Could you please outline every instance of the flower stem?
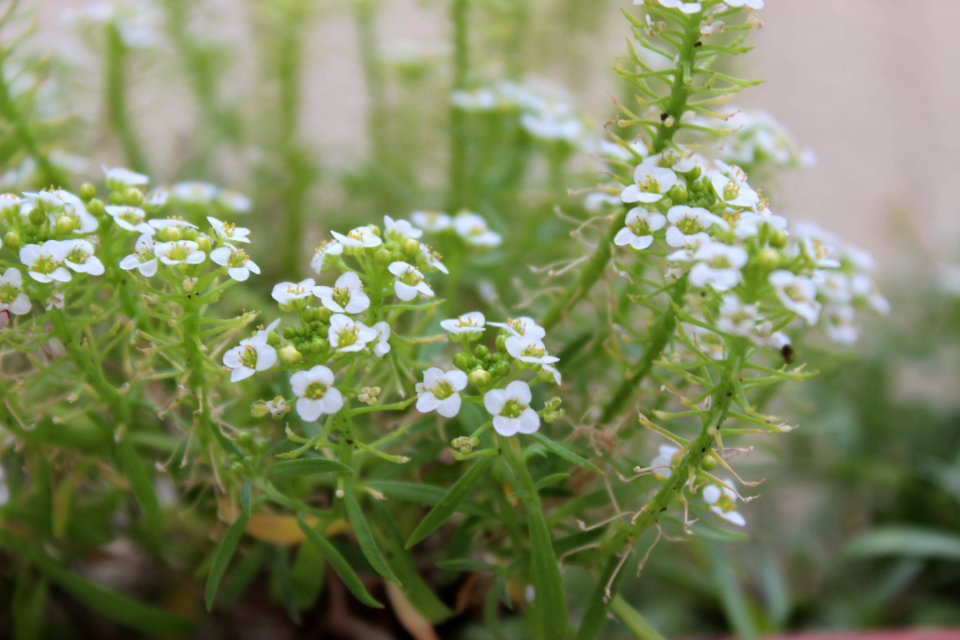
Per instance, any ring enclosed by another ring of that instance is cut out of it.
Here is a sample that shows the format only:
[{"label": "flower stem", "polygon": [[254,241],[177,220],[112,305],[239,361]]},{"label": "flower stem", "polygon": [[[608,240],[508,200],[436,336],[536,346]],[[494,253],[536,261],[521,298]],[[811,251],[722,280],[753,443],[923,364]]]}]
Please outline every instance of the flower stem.
[{"label": "flower stem", "polygon": [[127,98],[126,63],[128,50],[117,25],[111,21],[106,27],[106,94],[110,119],[129,163],[134,170],[149,174],[146,158],[134,134],[134,129],[130,120]]},{"label": "flower stem", "polygon": [[3,67],[3,58],[7,52],[0,48],[0,116],[12,125],[13,135],[24,149],[35,162],[42,176],[43,182],[53,186],[66,186],[66,179],[62,173],[41,150],[38,142],[26,119],[19,113],[10,90]]},{"label": "flower stem", "polygon": [[733,346],[724,367],[721,379],[712,393],[713,407],[704,421],[700,434],[684,448],[683,453],[673,470],[650,502],[639,511],[628,525],[617,530],[603,545],[609,557],[590,600],[576,640],[588,640],[596,637],[604,621],[622,574],[622,553],[628,553],[643,533],[658,524],[661,516],[684,490],[692,476],[712,450],[722,427],[727,418],[737,390],[745,356],[746,344],[742,341],[736,341]]},{"label": "flower stem", "polygon": [[[703,14],[697,13],[687,18],[683,40],[673,74],[674,79],[671,89],[670,101],[653,137],[651,148],[651,154],[660,153],[670,145],[676,132],[680,129],[680,122],[687,108],[687,103],[691,91],[688,85],[690,74],[695,67],[697,52],[697,44],[700,40],[700,24]],[[584,299],[602,275],[611,257],[614,236],[625,223],[626,215],[626,207],[612,218],[609,229],[601,240],[587,264],[584,268],[576,285],[557,298],[547,312],[542,323],[545,328],[549,329],[564,319],[579,302]]]}]

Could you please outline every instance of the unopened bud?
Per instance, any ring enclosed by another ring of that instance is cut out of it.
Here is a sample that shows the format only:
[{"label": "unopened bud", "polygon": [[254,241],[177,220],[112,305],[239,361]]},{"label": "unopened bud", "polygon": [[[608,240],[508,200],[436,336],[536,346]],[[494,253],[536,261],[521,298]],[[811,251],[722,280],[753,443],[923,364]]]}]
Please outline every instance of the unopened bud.
[{"label": "unopened bud", "polygon": [[402,251],[408,256],[412,255],[416,255],[419,251],[419,242],[412,238],[408,238],[403,241],[401,247]]},{"label": "unopened bud", "polygon": [[104,215],[105,211],[104,202],[96,198],[90,200],[87,204],[87,208],[88,212],[95,216],[100,217]]},{"label": "unopened bud", "polygon": [[703,458],[701,465],[701,468],[708,472],[714,470],[718,465],[718,463],[712,455],[708,455]]},{"label": "unopened bud", "polygon": [[128,205],[137,206],[141,204],[143,200],[143,193],[139,189],[133,188],[129,188],[124,191],[123,196],[124,200]]},{"label": "unopened bud", "polygon": [[374,253],[374,257],[377,262],[383,264],[389,264],[393,259],[392,253],[386,249],[381,247]]},{"label": "unopened bud", "polygon": [[168,226],[159,230],[158,235],[160,239],[166,242],[172,242],[179,241],[182,236],[180,228],[176,226]]},{"label": "unopened bud", "polygon": [[300,351],[292,344],[287,344],[279,350],[280,361],[287,365],[293,365],[300,361],[303,357]]},{"label": "unopened bud", "polygon": [[213,249],[213,245],[212,241],[210,237],[206,235],[202,235],[196,239],[198,246],[199,250],[208,253]]},{"label": "unopened bud", "polygon": [[64,215],[58,217],[55,224],[56,233],[65,235],[70,233],[74,230],[75,226],[74,220],[68,216]]},{"label": "unopened bud", "polygon": [[765,248],[759,252],[757,259],[759,264],[766,269],[771,270],[776,269],[780,264],[780,255],[776,250],[769,248]]},{"label": "unopened bud", "polygon": [[33,208],[30,212],[28,218],[31,223],[36,226],[41,226],[46,219],[46,215],[44,211],[38,206]]},{"label": "unopened bud", "polygon": [[490,373],[480,367],[470,372],[469,379],[470,384],[476,387],[482,387],[488,384],[491,378]]},{"label": "unopened bud", "polygon": [[3,244],[11,249],[15,249],[19,248],[20,244],[20,234],[14,230],[9,230],[3,237]]},{"label": "unopened bud", "polygon": [[80,187],[79,191],[79,195],[81,199],[85,201],[89,201],[96,196],[96,187],[92,183],[88,182],[84,182]]}]

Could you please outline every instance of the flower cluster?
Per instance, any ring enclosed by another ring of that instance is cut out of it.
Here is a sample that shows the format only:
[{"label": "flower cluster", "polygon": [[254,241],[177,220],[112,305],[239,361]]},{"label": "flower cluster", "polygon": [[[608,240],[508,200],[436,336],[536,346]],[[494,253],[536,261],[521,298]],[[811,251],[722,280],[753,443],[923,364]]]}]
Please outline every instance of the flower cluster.
[{"label": "flower cluster", "polygon": [[562,142],[574,147],[582,142],[585,132],[583,122],[569,103],[565,100],[548,97],[548,93],[537,89],[533,83],[521,84],[510,81],[502,81],[488,87],[483,87],[469,91],[455,91],[450,98],[454,106],[462,110],[472,112],[499,112],[515,115],[521,128],[534,139],[546,142]]},{"label": "flower cluster", "polygon": [[499,246],[502,242],[502,235],[490,229],[485,219],[478,214],[467,210],[463,210],[452,216],[444,212],[430,211],[416,211],[411,214],[411,220],[424,231],[431,234],[453,234],[468,245],[479,248],[493,248]]},{"label": "flower cluster", "polygon": [[855,308],[868,307],[885,314],[888,306],[868,275],[872,262],[866,254],[809,225],[789,225],[786,219],[773,213],[759,192],[751,187],[741,168],[680,149],[646,157],[635,167],[632,184],[621,187],[620,201],[633,206],[626,214],[624,227],[613,238],[616,245],[659,256],[666,262],[668,275],[675,279],[686,278],[690,287],[698,293],[698,312],[687,319],[687,327],[702,350],[717,359],[723,358],[723,336],[746,337],[761,345],[781,349],[790,343],[789,329],[796,324],[823,325],[830,339],[848,345],[856,340]]},{"label": "flower cluster", "polygon": [[812,166],[815,162],[815,155],[812,150],[800,147],[789,131],[770,114],[762,110],[736,109],[730,108],[719,113],[717,117],[708,118],[701,116],[692,115],[690,121],[693,125],[718,132],[723,136],[717,156],[726,162],[740,166],[753,168],[767,166],[782,168],[800,167],[804,168]]}]

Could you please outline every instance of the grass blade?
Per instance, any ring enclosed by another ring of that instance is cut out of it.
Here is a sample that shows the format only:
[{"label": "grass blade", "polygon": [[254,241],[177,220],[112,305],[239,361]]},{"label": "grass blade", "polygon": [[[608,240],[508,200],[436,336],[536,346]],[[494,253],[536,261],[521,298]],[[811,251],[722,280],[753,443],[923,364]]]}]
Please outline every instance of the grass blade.
[{"label": "grass blade", "polygon": [[456,512],[458,507],[469,494],[474,485],[494,458],[486,457],[479,460],[461,476],[414,530],[408,539],[405,546],[409,549],[432,533]]},{"label": "grass blade", "polygon": [[208,611],[212,609],[220,583],[236,550],[249,518],[249,513],[241,513],[231,525],[217,547],[205,589],[205,604]]},{"label": "grass blade", "polygon": [[297,522],[309,541],[314,544],[341,579],[350,592],[361,602],[371,607],[378,608],[383,608],[383,604],[374,598],[367,590],[359,577],[349,564],[330,542],[325,539],[322,534],[313,529],[304,522],[301,516],[297,516]]}]

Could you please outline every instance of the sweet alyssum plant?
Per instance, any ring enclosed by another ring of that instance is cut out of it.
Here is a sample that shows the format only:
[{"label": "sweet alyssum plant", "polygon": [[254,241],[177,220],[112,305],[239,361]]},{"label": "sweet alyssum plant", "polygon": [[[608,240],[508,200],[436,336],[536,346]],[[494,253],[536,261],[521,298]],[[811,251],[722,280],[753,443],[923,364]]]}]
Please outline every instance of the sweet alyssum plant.
[{"label": "sweet alyssum plant", "polygon": [[[603,227],[590,246],[568,243],[565,250],[583,254],[544,285],[552,300],[513,312],[457,289],[463,265],[510,241],[474,211],[418,212],[332,233],[298,274],[269,287],[271,304],[255,293],[261,269],[251,256],[256,239],[238,216],[252,208],[247,198],[202,182],[152,188],[148,175],[121,168],[104,168],[104,185],[59,186],[0,195],[0,331],[3,498],[0,544],[16,553],[21,611],[42,611],[49,583],[120,623],[150,632],[173,633],[190,629],[189,616],[150,606],[95,584],[70,568],[105,543],[126,538],[158,560],[195,566],[207,609],[231,604],[265,570],[275,597],[295,621],[315,603],[326,581],[338,581],[365,607],[392,607],[404,628],[420,634],[471,607],[468,587],[458,604],[440,594],[464,575],[474,576],[483,623],[498,634],[505,608],[524,618],[527,638],[598,638],[611,613],[642,638],[657,634],[618,592],[662,537],[746,523],[737,506],[756,484],[740,478],[728,461],[738,436],[792,429],[760,406],[773,385],[810,375],[792,364],[804,330],[821,325],[830,339],[849,345],[857,339],[856,309],[886,309],[868,274],[869,258],[826,233],[788,222],[749,181],[746,171],[803,163],[805,157],[774,121],[728,108],[728,98],[751,83],[716,69],[725,58],[741,53],[763,0],[657,0],[628,15],[635,37],[627,62],[617,69],[637,98],[621,106],[616,129],[601,146],[605,178],[586,199],[584,228]],[[583,127],[571,110],[523,92],[512,83],[470,88],[463,77],[450,101],[458,126],[507,100],[520,128],[550,146],[554,183],[579,142]],[[483,188],[471,190],[461,165],[450,199],[458,208],[490,203]],[[572,599],[564,586],[570,573],[589,576],[592,593]],[[194,540],[180,549],[167,543],[175,530]]]}]

